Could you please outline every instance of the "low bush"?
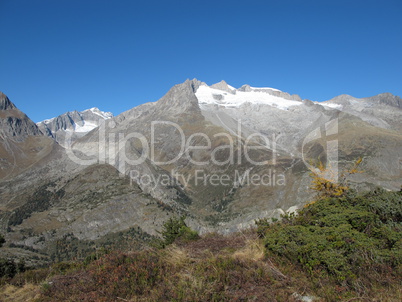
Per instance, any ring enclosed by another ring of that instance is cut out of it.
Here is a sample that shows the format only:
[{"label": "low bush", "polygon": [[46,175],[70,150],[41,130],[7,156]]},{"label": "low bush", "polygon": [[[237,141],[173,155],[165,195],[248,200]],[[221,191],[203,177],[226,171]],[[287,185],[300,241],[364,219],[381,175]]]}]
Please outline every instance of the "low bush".
[{"label": "low bush", "polygon": [[24,260],[22,259],[17,262],[16,262],[12,259],[10,259],[0,258],[0,278],[12,278],[18,273],[24,272],[26,269]]},{"label": "low bush", "polygon": [[1,234],[0,235],[0,249],[2,247],[5,242],[4,236]]},{"label": "low bush", "polygon": [[162,231],[160,231],[163,240],[156,244],[163,248],[171,244],[177,240],[180,240],[186,242],[198,239],[199,237],[198,233],[186,225],[185,221],[185,217],[176,218],[172,217],[167,221],[163,225]]},{"label": "low bush", "polygon": [[294,263],[298,263],[311,274],[325,274],[332,277],[340,284],[352,284],[357,278],[370,272],[375,275],[384,271],[397,271],[402,266],[402,192],[389,192],[378,189],[361,195],[353,194],[337,198],[329,198],[321,199],[299,211],[298,215],[287,217],[284,221],[272,224],[259,222],[259,228],[263,230],[265,246],[269,252],[285,257]]}]

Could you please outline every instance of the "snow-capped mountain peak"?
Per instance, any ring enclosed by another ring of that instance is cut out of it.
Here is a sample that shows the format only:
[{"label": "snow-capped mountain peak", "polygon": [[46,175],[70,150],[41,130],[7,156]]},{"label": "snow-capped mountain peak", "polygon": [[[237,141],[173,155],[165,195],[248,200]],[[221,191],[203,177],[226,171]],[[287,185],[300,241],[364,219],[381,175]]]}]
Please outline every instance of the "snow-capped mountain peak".
[{"label": "snow-capped mountain peak", "polygon": [[96,107],[94,107],[83,111],[83,113],[86,112],[92,112],[92,113],[101,117],[105,119],[109,119],[113,117],[113,113],[109,112],[106,112],[102,111]]},{"label": "snow-capped mountain peak", "polygon": [[75,111],[65,113],[57,117],[45,120],[41,122],[37,123],[37,125],[41,130],[45,134],[55,139],[59,144],[64,145],[65,141],[65,135],[67,132],[74,133],[73,139],[76,137],[80,137],[91,131],[99,126],[102,121],[112,118],[113,114],[110,112],[106,112],[102,111],[96,107],[91,108],[81,112]]},{"label": "snow-capped mountain peak", "polygon": [[[245,103],[269,105],[283,110],[287,110],[292,106],[298,106],[302,104],[298,98],[292,97],[288,94],[277,89],[266,87],[256,88],[258,87],[252,87],[248,85],[244,85],[238,89],[237,89],[223,81],[212,86],[202,85],[196,90],[196,96],[200,104],[214,104],[227,107],[239,107]],[[287,98],[283,97],[287,95]]]},{"label": "snow-capped mountain peak", "polygon": [[251,90],[256,91],[261,91],[268,90],[281,92],[282,91],[274,88],[268,87],[250,87]]}]

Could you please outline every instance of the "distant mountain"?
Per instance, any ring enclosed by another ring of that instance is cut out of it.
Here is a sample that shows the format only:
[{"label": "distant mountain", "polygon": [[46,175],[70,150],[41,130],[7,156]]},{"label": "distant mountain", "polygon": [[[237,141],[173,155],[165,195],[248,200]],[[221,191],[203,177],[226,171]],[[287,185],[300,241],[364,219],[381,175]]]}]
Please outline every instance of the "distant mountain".
[{"label": "distant mountain", "polygon": [[[75,111],[65,113],[57,117],[45,120],[41,122],[37,123],[37,125],[42,132],[48,136],[56,140],[61,146],[67,146],[66,137],[73,142],[79,137],[83,136],[100,125],[100,123],[113,117],[112,112],[104,112],[95,107],[94,108],[88,109],[81,112]],[[66,136],[67,132],[70,135]]]},{"label": "distant mountain", "polygon": [[402,99],[389,93],[384,93],[376,96],[358,99],[348,95],[341,95],[320,104],[326,106],[327,106],[356,116],[374,126],[386,129],[391,129],[402,132],[401,114],[400,113],[402,109]]}]

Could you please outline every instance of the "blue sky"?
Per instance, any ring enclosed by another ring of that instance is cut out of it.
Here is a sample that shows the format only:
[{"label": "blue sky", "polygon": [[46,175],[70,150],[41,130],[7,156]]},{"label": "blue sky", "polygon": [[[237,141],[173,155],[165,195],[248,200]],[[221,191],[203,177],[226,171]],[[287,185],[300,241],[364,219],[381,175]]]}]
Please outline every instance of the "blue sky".
[{"label": "blue sky", "polygon": [[183,82],[188,78],[196,78],[210,85],[223,79],[236,88],[244,84],[272,87],[316,101],[324,101],[340,94],[348,94],[358,97],[367,97],[387,91],[402,97],[402,0],[298,1],[178,1],[40,0],[0,0],[0,34],[1,38],[0,57],[0,89],[23,111],[36,122],[70,111],[95,107],[118,114],[142,103],[159,100],[173,85]]}]

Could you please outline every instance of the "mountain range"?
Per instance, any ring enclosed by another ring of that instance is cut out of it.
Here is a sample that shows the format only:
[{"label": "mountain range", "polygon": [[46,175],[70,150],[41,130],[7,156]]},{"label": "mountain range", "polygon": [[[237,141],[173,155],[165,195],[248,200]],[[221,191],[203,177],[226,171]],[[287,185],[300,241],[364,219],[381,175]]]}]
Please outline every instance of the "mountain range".
[{"label": "mountain range", "polygon": [[346,95],[342,95],[325,102],[318,103],[272,88],[259,88],[246,85],[236,89],[223,81],[210,86],[195,79],[173,86],[160,100],[135,107],[116,116],[94,108],[80,112],[75,111],[35,124],[4,95],[0,93],[0,233],[4,234],[8,243],[1,249],[4,254],[23,256],[36,264],[85,255],[96,246],[104,244],[122,245],[125,241],[139,248],[149,240],[169,217],[185,215],[187,224],[201,233],[214,231],[228,233],[249,227],[257,218],[268,217],[278,218],[281,214],[294,211],[313,198],[313,192],[309,189],[311,172],[317,172],[318,162],[324,163],[335,179],[340,171],[362,157],[361,173],[352,176],[347,180],[358,190],[380,186],[390,190],[398,190],[402,183],[402,99],[389,93],[361,99]]}]

